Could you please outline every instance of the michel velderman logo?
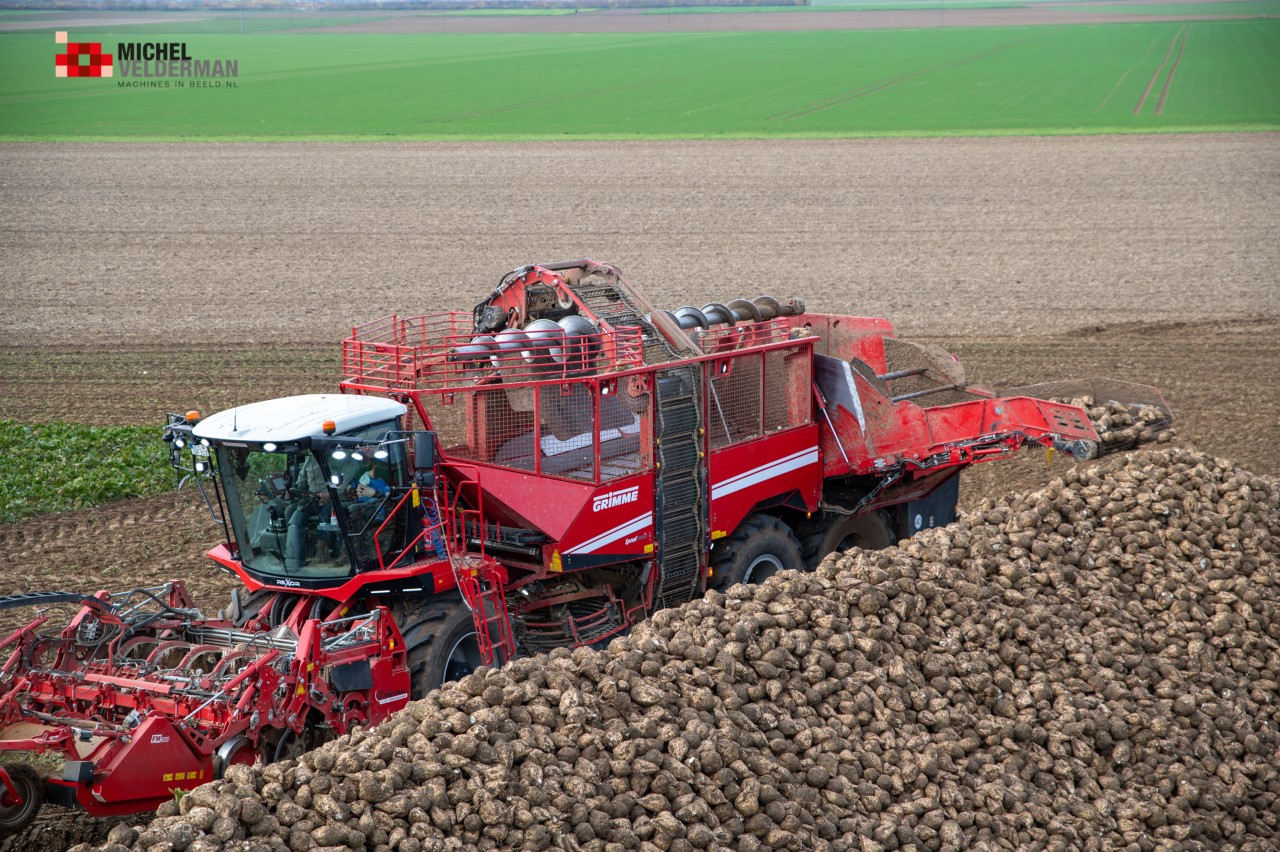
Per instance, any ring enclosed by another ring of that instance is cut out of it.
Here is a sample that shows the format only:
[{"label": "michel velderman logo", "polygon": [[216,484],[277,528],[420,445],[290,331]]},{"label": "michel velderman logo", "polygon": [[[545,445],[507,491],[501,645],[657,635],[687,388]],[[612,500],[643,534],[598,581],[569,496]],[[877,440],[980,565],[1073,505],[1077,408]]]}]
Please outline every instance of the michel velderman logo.
[{"label": "michel velderman logo", "polygon": [[68,35],[66,31],[57,31],[55,35],[55,44],[66,45],[66,52],[55,55],[55,77],[113,77],[113,58],[111,54],[102,53],[101,43],[68,42]]},{"label": "michel velderman logo", "polygon": [[55,73],[57,77],[114,77],[118,88],[179,89],[199,89],[203,88],[236,89],[239,63],[236,59],[210,59],[193,58],[186,42],[138,42],[116,43],[114,54],[102,53],[102,43],[69,42],[67,31],[55,32],[55,42],[67,48],[55,56]]}]

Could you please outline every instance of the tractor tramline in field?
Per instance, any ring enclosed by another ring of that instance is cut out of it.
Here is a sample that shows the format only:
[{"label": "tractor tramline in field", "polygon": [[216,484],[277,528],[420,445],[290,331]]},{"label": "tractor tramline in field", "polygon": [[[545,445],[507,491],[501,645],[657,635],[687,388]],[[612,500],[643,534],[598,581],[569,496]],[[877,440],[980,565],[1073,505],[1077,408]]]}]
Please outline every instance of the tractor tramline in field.
[{"label": "tractor tramline in field", "polygon": [[[0,607],[40,605],[39,617],[0,644],[0,751],[56,752],[66,759],[61,773],[43,780],[27,764],[0,765],[0,829],[22,828],[46,799],[104,816],[152,809],[174,793],[220,776],[230,764],[291,757],[325,738],[378,722],[439,684],[513,655],[601,643],[663,607],[789,568],[813,568],[826,553],[851,546],[882,547],[954,518],[960,470],[1036,444],[1087,459],[1098,452],[1100,438],[1084,410],[1027,392],[998,395],[967,383],[952,356],[900,340],[886,320],[806,313],[802,303],[765,297],[657,312],[609,265],[584,260],[515,269],[472,312],[385,318],[355,328],[343,344],[343,393],[262,401],[209,416],[171,416],[165,432],[174,464],[200,487],[227,538],[208,554],[248,588],[213,619],[196,610],[181,581],[115,594],[44,593],[0,598]],[[1088,392],[1169,412],[1157,392],[1144,386],[1096,383]]]}]

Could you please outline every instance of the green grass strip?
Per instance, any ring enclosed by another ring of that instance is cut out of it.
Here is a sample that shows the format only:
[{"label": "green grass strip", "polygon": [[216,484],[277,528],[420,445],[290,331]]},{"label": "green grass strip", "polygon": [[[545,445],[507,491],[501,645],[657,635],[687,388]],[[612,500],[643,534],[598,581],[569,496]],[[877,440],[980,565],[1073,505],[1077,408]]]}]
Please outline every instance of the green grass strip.
[{"label": "green grass strip", "polygon": [[[709,33],[437,35],[264,34],[191,36],[187,41],[193,59],[237,61],[236,88],[194,88],[169,79],[169,87],[129,89],[122,65],[111,79],[55,79],[55,46],[49,36],[0,35],[0,138],[9,141],[125,139],[215,141],[829,138],[833,137],[1042,135],[1276,129],[1280,118],[1280,21],[1266,20],[916,30]],[[1184,53],[1161,112],[1134,109],[1182,26],[1190,27]]]},{"label": "green grass strip", "polygon": [[0,418],[0,502],[0,522],[11,522],[36,515],[87,507],[119,499],[159,494],[174,487],[175,473],[169,464],[160,429],[154,426],[95,426],[68,423],[30,424]]}]

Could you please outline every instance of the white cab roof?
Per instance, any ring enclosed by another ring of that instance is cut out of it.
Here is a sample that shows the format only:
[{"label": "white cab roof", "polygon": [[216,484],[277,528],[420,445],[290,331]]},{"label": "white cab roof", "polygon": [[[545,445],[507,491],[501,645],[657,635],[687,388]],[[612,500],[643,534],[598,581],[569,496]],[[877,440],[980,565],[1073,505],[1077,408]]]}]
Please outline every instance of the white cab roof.
[{"label": "white cab roof", "polygon": [[198,423],[192,432],[196,437],[220,440],[279,443],[324,436],[322,425],[327,419],[335,422],[337,434],[402,415],[408,410],[404,404],[381,397],[340,394],[310,394],[264,401],[241,406],[214,414]]}]

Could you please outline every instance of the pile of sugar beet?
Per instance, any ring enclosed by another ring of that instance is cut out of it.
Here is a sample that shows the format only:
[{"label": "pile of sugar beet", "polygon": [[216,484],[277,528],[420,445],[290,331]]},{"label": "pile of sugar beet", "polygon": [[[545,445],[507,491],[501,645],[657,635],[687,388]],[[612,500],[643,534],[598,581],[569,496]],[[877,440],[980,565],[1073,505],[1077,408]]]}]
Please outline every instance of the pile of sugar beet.
[{"label": "pile of sugar beet", "polygon": [[1176,435],[1167,414],[1155,405],[1143,404],[1128,405],[1114,401],[1098,401],[1091,395],[1069,398],[1056,398],[1052,401],[1073,405],[1084,409],[1099,435],[1102,448],[1108,451],[1127,449],[1154,442],[1167,443]]},{"label": "pile of sugar beet", "polygon": [[785,572],[760,586],[740,586],[656,615],[604,650],[563,651],[475,673],[432,694],[376,728],[342,737],[292,762],[229,769],[226,779],[195,789],[142,829],[117,826],[104,849],[197,852],[218,850],[639,849],[955,849],[969,847],[1084,849],[1280,848],[1280,486],[1215,458],[1183,449],[1162,447],[1072,469],[1043,491],[987,503],[948,528],[927,531],[895,549],[830,556],[815,573]]}]

